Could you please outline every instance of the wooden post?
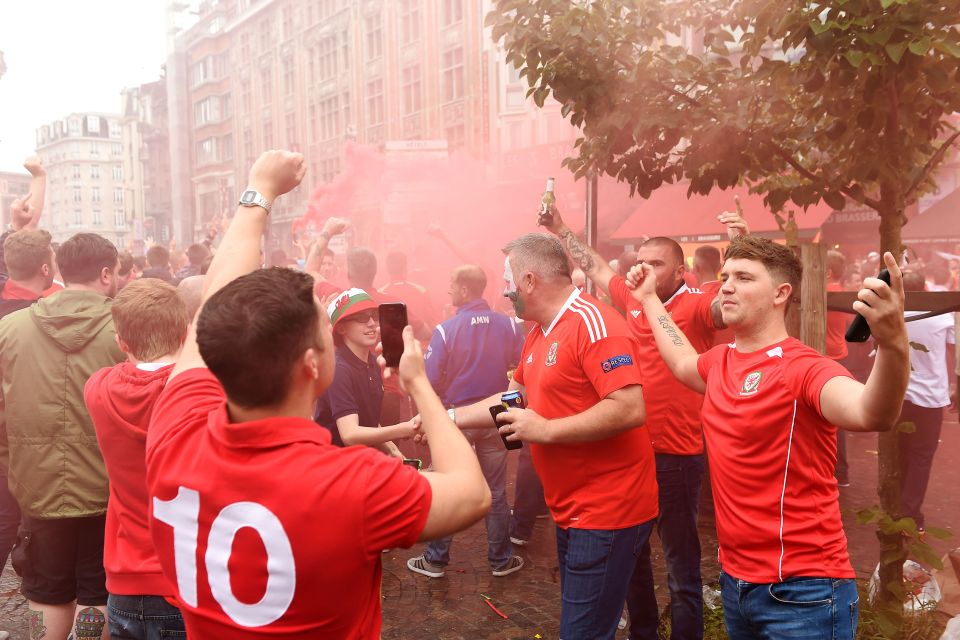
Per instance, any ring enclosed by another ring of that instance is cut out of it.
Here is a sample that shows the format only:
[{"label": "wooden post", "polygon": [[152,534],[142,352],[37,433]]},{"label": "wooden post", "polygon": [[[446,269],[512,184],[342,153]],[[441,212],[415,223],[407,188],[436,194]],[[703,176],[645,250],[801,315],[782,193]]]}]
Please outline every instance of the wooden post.
[{"label": "wooden post", "polygon": [[823,354],[826,349],[826,316],[827,306],[825,266],[826,258],[826,247],[821,243],[805,243],[800,246],[803,273],[800,296],[800,341]]},{"label": "wooden post", "polygon": [[[589,174],[586,182],[585,213],[585,233],[587,244],[596,251],[598,242],[598,223],[597,219],[598,205],[598,176],[594,173]],[[591,295],[596,295],[596,287],[591,279],[587,277],[586,282],[587,293]]]}]

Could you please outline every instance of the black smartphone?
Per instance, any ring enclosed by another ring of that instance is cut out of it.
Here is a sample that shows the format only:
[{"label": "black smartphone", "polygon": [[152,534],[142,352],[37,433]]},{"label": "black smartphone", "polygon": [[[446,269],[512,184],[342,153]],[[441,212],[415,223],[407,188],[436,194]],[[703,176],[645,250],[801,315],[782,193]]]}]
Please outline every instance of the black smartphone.
[{"label": "black smartphone", "polygon": [[[848,342],[864,342],[871,336],[871,330],[865,318],[861,314],[856,314],[855,318],[848,328],[845,334],[845,340]],[[890,273],[886,268],[882,268],[876,277],[890,285]]]},{"label": "black smartphone", "polygon": [[422,470],[422,460],[420,459],[403,458],[402,463],[405,465],[411,466],[418,470]]},{"label": "black smartphone", "polygon": [[404,303],[386,303],[379,305],[379,319],[384,358],[388,367],[398,367],[404,348],[402,333],[404,328],[407,324],[407,311]]},{"label": "black smartphone", "polygon": [[[494,422],[494,427],[499,430],[500,424],[497,420],[497,416],[509,410],[502,403],[489,407],[489,410]],[[514,441],[508,441],[504,435],[500,434],[502,440],[504,445],[507,450],[515,450],[523,447],[523,442],[518,440]]]}]

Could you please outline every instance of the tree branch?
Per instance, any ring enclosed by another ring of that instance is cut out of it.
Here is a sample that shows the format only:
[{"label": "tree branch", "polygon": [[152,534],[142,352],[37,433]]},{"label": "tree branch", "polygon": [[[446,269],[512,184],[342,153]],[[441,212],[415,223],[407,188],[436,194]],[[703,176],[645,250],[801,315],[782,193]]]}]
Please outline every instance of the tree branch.
[{"label": "tree branch", "polygon": [[[798,162],[793,156],[780,146],[771,142],[777,156],[785,161],[801,175],[810,181],[820,186],[821,189],[826,189],[829,185],[828,181],[823,177],[819,176],[808,169]],[[879,206],[879,201],[864,195],[860,196],[851,190],[847,185],[839,189],[841,193],[864,205],[877,210]]]},{"label": "tree branch", "polygon": [[924,166],[922,170],[907,189],[904,195],[904,201],[908,202],[912,196],[923,182],[940,163],[947,150],[954,144],[960,135],[960,129],[949,136],[946,140],[931,157]]}]

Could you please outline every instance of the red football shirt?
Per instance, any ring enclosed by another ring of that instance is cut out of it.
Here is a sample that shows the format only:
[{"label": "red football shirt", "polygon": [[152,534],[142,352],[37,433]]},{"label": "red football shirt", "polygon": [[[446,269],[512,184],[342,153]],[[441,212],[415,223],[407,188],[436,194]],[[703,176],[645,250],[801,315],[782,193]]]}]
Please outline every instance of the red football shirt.
[{"label": "red football shirt", "polygon": [[[568,417],[585,411],[616,390],[642,382],[635,341],[630,335],[624,320],[613,309],[575,289],[549,328],[537,326],[528,334],[514,379],[525,386],[528,407],[547,419]],[[582,529],[618,529],[636,525],[657,517],[658,509],[655,464],[647,430],[639,426],[604,440],[566,444],[529,444],[534,464],[541,477],[546,501],[558,527]]]},{"label": "red football shirt", "polygon": [[147,435],[147,482],[152,501],[150,530],[165,575],[175,583],[188,634],[193,638],[243,639],[250,638],[379,638],[381,623],[381,551],[387,548],[412,546],[425,526],[431,499],[429,483],[413,469],[368,447],[333,448],[328,431],[304,418],[277,418],[230,424],[224,394],[218,380],[206,369],[193,369],[173,378],[158,399]]},{"label": "red football shirt", "polygon": [[[704,453],[700,413],[703,397],[676,379],[659,353],[652,331],[640,304],[633,298],[623,277],[615,276],[609,282],[610,297],[616,306],[626,310],[629,329],[637,340],[639,357],[644,379],[644,397],[647,414],[646,421],[654,451],[678,455],[696,455]],[[716,293],[708,294],[684,284],[664,305],[668,313],[699,354],[713,347],[715,330],[711,308]]]},{"label": "red football shirt", "polygon": [[768,348],[745,354],[728,345],[718,345],[698,358],[698,371],[707,384],[702,414],[715,507],[721,566],[731,576],[754,583],[773,583],[797,576],[843,578],[856,577],[849,560],[839,505],[839,495],[834,474],[836,459],[836,429],[821,416],[820,393],[827,380],[850,374],[840,365],[791,337]]}]

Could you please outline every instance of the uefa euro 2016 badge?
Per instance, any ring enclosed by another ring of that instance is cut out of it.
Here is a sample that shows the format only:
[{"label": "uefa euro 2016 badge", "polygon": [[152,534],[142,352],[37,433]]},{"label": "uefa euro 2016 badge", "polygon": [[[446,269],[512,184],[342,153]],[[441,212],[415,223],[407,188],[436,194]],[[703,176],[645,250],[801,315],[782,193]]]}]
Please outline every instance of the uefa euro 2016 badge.
[{"label": "uefa euro 2016 badge", "polygon": [[553,342],[549,348],[546,359],[545,364],[547,367],[555,365],[557,361],[557,355],[559,344],[558,342]]},{"label": "uefa euro 2016 badge", "polygon": [[761,371],[755,371],[748,374],[743,383],[740,393],[741,396],[748,396],[756,394],[758,390],[762,375]]}]

